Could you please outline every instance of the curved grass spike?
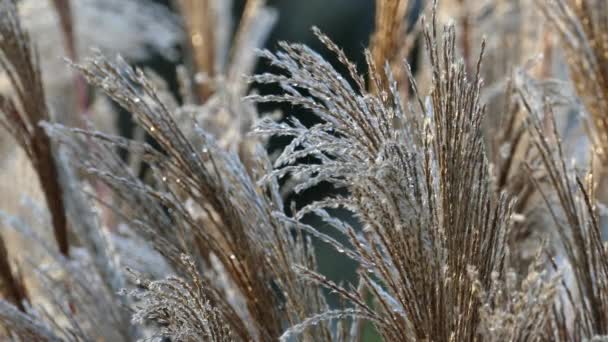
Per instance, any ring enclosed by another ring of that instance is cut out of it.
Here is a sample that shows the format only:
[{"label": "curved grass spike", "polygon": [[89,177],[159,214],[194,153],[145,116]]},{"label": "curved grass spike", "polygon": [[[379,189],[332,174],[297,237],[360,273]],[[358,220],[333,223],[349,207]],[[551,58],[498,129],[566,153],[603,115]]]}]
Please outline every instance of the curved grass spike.
[{"label": "curved grass spike", "polygon": [[51,143],[43,128],[38,125],[40,121],[49,120],[49,112],[47,106],[38,63],[38,57],[32,47],[28,34],[23,30],[16,9],[16,3],[12,0],[1,0],[0,5],[0,67],[7,74],[12,84],[15,95],[14,99],[4,95],[0,96],[0,123],[14,138],[27,154],[37,173],[52,219],[54,233],[60,252],[65,255],[69,255],[69,248],[67,224],[61,188],[59,182],[57,169],[52,152]]}]

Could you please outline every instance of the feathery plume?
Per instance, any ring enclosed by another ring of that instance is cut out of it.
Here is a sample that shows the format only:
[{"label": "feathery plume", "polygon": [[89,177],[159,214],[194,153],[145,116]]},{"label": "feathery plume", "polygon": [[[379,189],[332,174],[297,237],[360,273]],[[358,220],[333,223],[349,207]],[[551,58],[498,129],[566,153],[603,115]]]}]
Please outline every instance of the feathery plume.
[{"label": "feathery plume", "polygon": [[[404,107],[390,68],[384,68],[389,87],[384,89],[378,81],[378,95],[368,92],[360,75],[347,63],[354,86],[315,52],[303,45],[282,43],[283,52],[275,54],[265,51],[264,55],[272,65],[283,70],[284,74],[265,74],[253,76],[253,80],[260,83],[276,83],[284,90],[283,95],[249,96],[257,102],[286,102],[306,109],[324,121],[307,128],[295,118],[281,124],[264,118],[255,129],[256,134],[288,136],[294,138],[276,160],[272,177],[293,177],[306,180],[294,188],[297,193],[324,181],[347,190],[347,194],[323,199],[299,209],[292,220],[302,229],[332,246],[358,263],[363,270],[358,274],[373,298],[372,306],[356,291],[349,290],[304,267],[298,268],[306,280],[335,292],[352,305],[352,310],[322,312],[283,334],[283,340],[316,322],[354,316],[371,321],[385,340],[474,340],[479,338],[481,301],[476,294],[480,292],[491,292],[492,281],[506,277],[506,238],[510,224],[511,204],[507,196],[493,191],[481,132],[484,108],[480,101],[480,58],[474,75],[469,76],[462,61],[456,58],[456,39],[454,26],[446,27],[440,39],[433,10],[432,26],[424,28],[424,38],[431,66],[432,86],[427,97],[422,98],[410,72],[414,103]],[[343,244],[297,220],[314,213],[349,239],[349,244]],[[363,226],[361,233],[329,212],[339,207],[351,210]],[[519,326],[530,334],[543,332],[544,324]],[[316,30],[315,32],[331,51],[339,51],[329,39]],[[375,64],[368,52],[369,70],[376,70]],[[536,310],[523,311],[531,317],[539,317]],[[311,164],[300,164],[304,157],[316,161]],[[377,75],[371,72],[371,81],[376,83]],[[542,302],[547,309],[551,296]],[[536,305],[525,300],[522,305]],[[472,269],[477,277],[469,277]]]}]

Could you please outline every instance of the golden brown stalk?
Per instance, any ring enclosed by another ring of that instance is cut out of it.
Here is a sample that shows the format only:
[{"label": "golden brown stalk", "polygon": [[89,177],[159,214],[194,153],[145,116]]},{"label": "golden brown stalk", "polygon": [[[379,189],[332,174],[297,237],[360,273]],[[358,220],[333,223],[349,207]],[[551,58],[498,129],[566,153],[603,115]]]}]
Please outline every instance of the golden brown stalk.
[{"label": "golden brown stalk", "polygon": [[[214,29],[216,20],[212,6],[213,0],[178,0],[177,2],[180,10],[185,20],[189,39],[188,40],[189,45],[193,58],[193,63],[196,71],[205,75],[211,78],[215,73],[214,63],[216,58]],[[197,91],[199,96],[199,100],[203,102],[211,95],[212,91],[207,84],[201,83],[197,83]]]},{"label": "golden brown stalk", "polygon": [[[370,40],[370,48],[373,60],[375,65],[381,68],[388,62],[389,63],[397,81],[402,82],[408,79],[401,65],[406,56],[410,47],[406,40],[406,17],[409,0],[376,0],[375,29]],[[372,81],[370,88],[376,88]]]}]

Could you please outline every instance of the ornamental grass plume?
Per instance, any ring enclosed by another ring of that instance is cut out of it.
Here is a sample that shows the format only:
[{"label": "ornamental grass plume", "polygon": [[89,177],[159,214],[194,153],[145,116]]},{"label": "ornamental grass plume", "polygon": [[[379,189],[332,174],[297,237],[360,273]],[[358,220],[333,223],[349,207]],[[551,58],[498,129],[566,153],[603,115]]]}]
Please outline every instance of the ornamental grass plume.
[{"label": "ornamental grass plume", "polygon": [[[468,1],[427,2],[419,19],[415,14],[419,2],[377,0],[373,30],[362,67],[317,27],[312,31],[337,64],[304,44],[280,42],[278,50],[262,48],[279,14],[260,0],[247,0],[237,23],[233,23],[232,2],[219,0],[174,0],[174,12],[160,5],[148,7],[143,0],[113,1],[51,1],[46,6],[30,1],[0,0],[0,64],[3,80],[0,99],[0,123],[25,154],[39,180],[42,197],[24,194],[18,214],[0,207],[0,337],[16,341],[367,341],[372,330],[384,341],[559,341],[600,340],[608,336],[608,261],[602,235],[603,165],[602,121],[604,44],[600,29],[607,25],[603,1],[489,1],[484,6]],[[177,91],[155,71],[131,65],[154,48],[175,58],[176,51],[185,52],[184,65],[176,66]],[[319,270],[326,261],[317,249],[324,243],[356,265],[355,280],[344,284]],[[90,31],[83,23],[92,17],[122,24],[123,40],[107,40],[103,30]],[[73,76],[54,83],[50,58],[59,52],[68,57]],[[137,125],[132,136],[119,135],[112,120],[119,106]],[[48,51],[43,33],[49,16],[63,42]],[[59,89],[70,89],[80,101],[74,106],[55,107],[49,103],[64,100]],[[291,201],[297,194],[331,188],[310,202]],[[287,103],[285,116],[260,113],[261,108]],[[139,36],[126,23],[131,19],[157,33]],[[515,29],[530,18],[544,18],[540,29]],[[286,143],[275,153],[268,153],[269,142],[278,137]],[[258,57],[269,71],[255,74]],[[446,13],[458,17],[454,23],[444,21]],[[501,55],[502,43],[514,47]],[[93,45],[100,47],[90,53],[82,48]],[[294,111],[314,120],[299,120]],[[582,70],[595,76],[582,79]]]}]

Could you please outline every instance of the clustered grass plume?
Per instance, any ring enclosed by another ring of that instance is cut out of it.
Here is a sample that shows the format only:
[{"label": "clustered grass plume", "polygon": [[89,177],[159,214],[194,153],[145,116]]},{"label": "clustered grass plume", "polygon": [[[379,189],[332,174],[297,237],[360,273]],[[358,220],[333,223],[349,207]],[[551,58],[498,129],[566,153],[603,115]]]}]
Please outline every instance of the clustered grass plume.
[{"label": "clustered grass plume", "polygon": [[[231,0],[175,0],[175,14],[162,6],[149,6],[142,0],[30,1],[0,0],[0,121],[5,132],[27,156],[27,162],[9,158],[1,172],[27,164],[37,176],[41,193],[24,193],[17,214],[8,208],[0,210],[0,339],[20,341],[365,341],[373,330],[384,341],[568,341],[601,340],[608,337],[608,254],[603,239],[605,181],[606,38],[608,9],[602,0],[492,0],[480,5],[467,1],[425,2],[424,15],[409,24],[415,2],[377,0],[374,26],[362,71],[342,49],[316,27],[312,31],[340,65],[333,65],[305,44],[280,42],[278,51],[260,50],[278,16],[263,0],[247,0],[239,21],[234,25]],[[152,50],[173,59],[179,42],[183,43],[185,65],[177,65],[178,97],[158,74],[130,65]],[[324,243],[357,265],[356,281],[345,285],[318,271],[325,261],[314,249]],[[86,26],[87,18],[153,28],[154,34],[139,36],[127,27],[119,43]],[[118,109],[97,104],[110,100],[138,125],[132,138],[119,135],[110,120]],[[311,125],[291,116],[259,114],[260,103],[282,103],[313,118]],[[330,185],[332,193],[311,202],[288,202],[292,195]],[[59,53],[68,57],[71,72],[54,72],[53,58]],[[265,146],[272,137],[282,137],[287,143],[277,154],[269,154]],[[60,34],[61,44],[43,38],[49,24]],[[273,72],[252,75],[259,57]],[[259,85],[279,86],[275,93],[260,92]],[[540,27],[519,27],[534,18]],[[339,297],[338,305],[329,305],[329,295]]]},{"label": "clustered grass plume", "polygon": [[[493,191],[482,139],[483,106],[479,103],[481,82],[479,78],[481,55],[474,75],[468,75],[464,63],[457,60],[454,26],[446,27],[440,39],[434,16],[432,26],[425,27],[423,35],[431,64],[432,87],[424,101],[410,73],[415,104],[404,108],[389,66],[385,70],[390,88],[383,87],[372,73],[370,77],[379,95],[368,94],[361,78],[355,71],[349,76],[357,84],[354,88],[318,55],[304,46],[283,44],[284,54],[265,54],[272,64],[286,70],[289,75],[254,75],[256,82],[278,82],[285,91],[285,95],[253,96],[256,101],[285,101],[307,108],[324,121],[307,129],[295,119],[289,124],[263,120],[256,128],[256,133],[294,136],[292,142],[276,160],[274,175],[280,177],[290,174],[305,181],[294,189],[299,192],[324,180],[348,189],[348,195],[315,202],[299,210],[295,215],[298,219],[309,213],[316,213],[349,238],[350,246],[343,246],[320,233],[316,234],[359,263],[362,271],[360,276],[378,308],[373,308],[357,293],[337,286],[312,270],[302,270],[303,274],[313,282],[333,290],[352,303],[362,317],[371,320],[386,340],[474,340],[480,332],[480,309],[486,298],[476,296],[478,291],[488,292],[493,282],[506,276],[506,242],[512,205],[507,196]],[[363,225],[362,233],[329,215],[325,209],[343,207],[352,211]],[[313,157],[319,164],[303,165],[296,162],[303,157]],[[326,36],[319,36],[331,50],[338,51]],[[379,69],[368,53],[369,70]],[[331,319],[335,313],[316,317]]]}]

